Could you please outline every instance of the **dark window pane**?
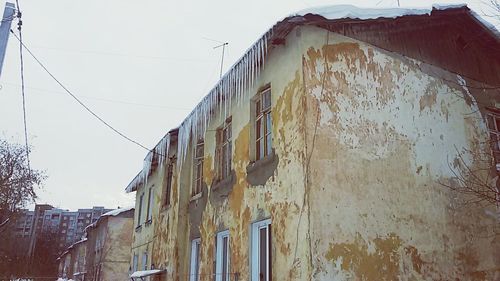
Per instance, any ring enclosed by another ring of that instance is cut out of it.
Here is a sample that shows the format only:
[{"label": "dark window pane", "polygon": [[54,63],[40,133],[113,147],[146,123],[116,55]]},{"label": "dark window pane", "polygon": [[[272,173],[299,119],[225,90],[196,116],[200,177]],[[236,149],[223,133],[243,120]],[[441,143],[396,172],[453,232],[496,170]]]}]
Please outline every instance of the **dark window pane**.
[{"label": "dark window pane", "polygon": [[227,270],[228,266],[228,237],[224,237],[223,239],[222,258],[222,280],[224,281],[228,280],[227,276],[228,274]]},{"label": "dark window pane", "polygon": [[267,233],[266,228],[261,228],[259,231],[259,276],[261,281],[263,281],[267,280],[266,276],[267,272]]},{"label": "dark window pane", "polygon": [[495,119],[496,127],[496,131],[499,131],[500,129],[500,117],[496,117]]}]

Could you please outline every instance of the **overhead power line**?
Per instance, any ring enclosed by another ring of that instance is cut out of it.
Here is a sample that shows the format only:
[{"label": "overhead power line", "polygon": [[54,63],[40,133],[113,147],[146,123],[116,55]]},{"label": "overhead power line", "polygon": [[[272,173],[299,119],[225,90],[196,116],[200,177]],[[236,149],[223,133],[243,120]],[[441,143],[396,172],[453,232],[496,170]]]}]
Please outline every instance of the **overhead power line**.
[{"label": "overhead power line", "polygon": [[93,116],[107,127],[126,140],[137,145],[138,146],[150,152],[150,149],[116,129],[108,123],[97,114],[93,111],[87,106],[76,96],[61,82],[56,78],[38,58],[31,51],[22,41],[21,38],[16,35],[12,29],[11,32],[15,38],[19,41],[21,46],[25,49],[50,77],[58,84],[60,85],[62,89],[87,111]]},{"label": "overhead power line", "polygon": [[[22,99],[23,117],[24,133],[25,141],[26,159],[27,161],[28,171],[31,171],[30,164],[28,137],[26,109],[25,82],[24,77],[24,65],[23,54],[22,31],[22,22],[21,18],[22,14],[20,10],[19,4],[18,0],[16,0],[16,9],[17,11],[16,16],[18,20],[18,26],[17,28],[19,33],[19,37],[18,39],[20,43],[19,45],[20,59],[20,64],[21,86]],[[10,31],[15,34],[12,30]]]}]

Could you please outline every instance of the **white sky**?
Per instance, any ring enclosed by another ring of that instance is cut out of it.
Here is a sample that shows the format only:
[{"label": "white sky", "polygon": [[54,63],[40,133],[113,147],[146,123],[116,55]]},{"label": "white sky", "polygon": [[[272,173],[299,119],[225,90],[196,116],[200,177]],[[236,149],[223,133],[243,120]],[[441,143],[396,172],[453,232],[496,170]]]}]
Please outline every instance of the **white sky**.
[{"label": "white sky", "polygon": [[[235,62],[254,41],[275,23],[295,11],[320,5],[347,4],[339,1],[306,0],[242,1],[219,0],[205,1],[179,1],[155,0],[142,1],[120,0],[91,0],[79,1],[57,0],[19,0],[23,14],[23,40],[52,73],[98,114],[117,129],[148,147],[153,147],[169,129],[177,127],[194,106],[215,84],[219,75],[221,49],[212,49],[219,44],[204,38],[230,42],[226,52],[224,72]],[[146,151],[126,141],[104,126],[67,95],[25,52],[24,56],[29,140],[33,148],[31,159],[33,168],[46,170],[49,177],[39,195],[38,203],[47,203],[58,207],[72,209],[99,206],[114,208],[133,204],[134,194],[125,194],[124,189],[141,168]],[[0,84],[0,136],[23,144],[22,102],[20,88],[19,41],[10,36]],[[348,4],[363,6],[394,7],[398,1],[386,0],[350,1]],[[434,1],[401,1],[401,6],[422,7],[431,5]],[[465,1],[474,10],[481,14],[481,1]],[[438,3],[456,3],[456,1],[441,1]],[[2,11],[5,1],[0,1]]]}]

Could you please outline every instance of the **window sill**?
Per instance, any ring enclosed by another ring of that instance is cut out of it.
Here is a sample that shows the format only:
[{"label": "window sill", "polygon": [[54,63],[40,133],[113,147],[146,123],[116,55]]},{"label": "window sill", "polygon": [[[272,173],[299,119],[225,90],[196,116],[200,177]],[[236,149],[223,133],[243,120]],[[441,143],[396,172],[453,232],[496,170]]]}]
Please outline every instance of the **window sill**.
[{"label": "window sill", "polygon": [[263,158],[256,161],[250,163],[246,168],[247,175],[246,177],[249,184],[253,186],[265,185],[266,183],[274,174],[279,162],[279,157],[275,153],[274,148],[271,153],[267,156]]},{"label": "window sill", "polygon": [[275,157],[274,148],[270,154],[258,160],[254,161],[251,162],[246,168],[248,174],[250,174],[254,172],[264,166],[266,166],[273,162],[275,159]]},{"label": "window sill", "polygon": [[150,219],[145,222],[145,227],[148,227],[150,224],[151,226],[152,220],[153,219]]},{"label": "window sill", "polygon": [[212,190],[216,190],[224,188],[233,185],[234,177],[234,173],[229,174],[226,178],[219,180],[212,185]]},{"label": "window sill", "polygon": [[192,196],[190,199],[190,201],[195,201],[201,198],[202,196],[202,192],[201,192],[197,194]]},{"label": "window sill", "polygon": [[140,225],[136,227],[135,230],[136,232],[140,232],[142,228],[142,225]]},{"label": "window sill", "polygon": [[166,204],[162,206],[161,211],[161,212],[165,212],[169,210],[171,208],[172,204]]}]

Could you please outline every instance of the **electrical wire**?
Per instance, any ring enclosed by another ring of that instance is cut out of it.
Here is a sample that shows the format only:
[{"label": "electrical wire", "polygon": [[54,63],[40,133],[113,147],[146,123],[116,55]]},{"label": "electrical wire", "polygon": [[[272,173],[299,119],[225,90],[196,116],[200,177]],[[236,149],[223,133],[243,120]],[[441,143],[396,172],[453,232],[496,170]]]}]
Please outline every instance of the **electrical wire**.
[{"label": "electrical wire", "polygon": [[21,85],[22,101],[23,115],[24,133],[25,141],[26,157],[29,174],[31,172],[30,163],[29,149],[28,136],[27,124],[26,109],[26,100],[25,89],[24,70],[23,50],[22,35],[22,26],[21,13],[18,0],[16,0],[16,4],[18,23],[19,40],[20,64]]},{"label": "electrical wire", "polygon": [[19,41],[21,45],[33,58],[52,79],[69,95],[79,104],[87,111],[93,116],[107,127],[120,136],[126,140],[148,151],[152,151],[151,150],[137,141],[129,137],[112,126],[87,106],[76,96],[60,81],[56,78],[38,58],[31,51],[12,30],[10,30],[14,37]]}]

